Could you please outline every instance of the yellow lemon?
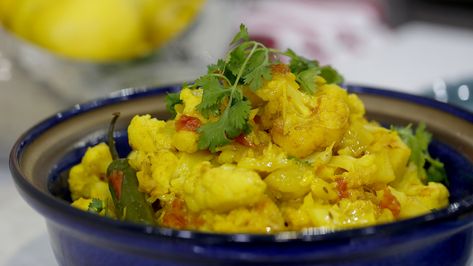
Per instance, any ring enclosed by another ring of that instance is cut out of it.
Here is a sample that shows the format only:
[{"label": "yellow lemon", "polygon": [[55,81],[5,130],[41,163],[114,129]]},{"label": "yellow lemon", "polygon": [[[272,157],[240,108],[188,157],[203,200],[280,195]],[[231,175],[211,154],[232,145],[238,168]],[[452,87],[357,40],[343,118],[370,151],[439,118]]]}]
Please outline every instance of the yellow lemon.
[{"label": "yellow lemon", "polygon": [[177,35],[187,27],[193,20],[195,16],[200,10],[205,1],[206,0],[176,0],[172,1],[160,0],[145,0],[144,9],[144,16],[147,21],[148,28],[150,29],[150,40],[154,45],[159,47]]},{"label": "yellow lemon", "polygon": [[106,62],[129,59],[146,55],[178,35],[190,24],[203,6],[204,0],[182,0],[176,1],[154,0],[65,0],[61,1],[47,0],[0,0],[0,19],[3,25],[19,36],[60,55],[77,59]]}]

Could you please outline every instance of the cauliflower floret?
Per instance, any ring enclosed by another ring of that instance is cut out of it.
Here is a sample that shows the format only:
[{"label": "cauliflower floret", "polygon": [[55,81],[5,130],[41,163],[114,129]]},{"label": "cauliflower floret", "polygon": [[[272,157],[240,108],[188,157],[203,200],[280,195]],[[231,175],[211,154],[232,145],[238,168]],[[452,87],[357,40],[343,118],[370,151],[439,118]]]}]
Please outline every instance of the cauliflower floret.
[{"label": "cauliflower floret", "polygon": [[85,211],[91,211],[100,215],[103,216],[111,217],[116,218],[116,214],[114,212],[114,208],[113,206],[109,206],[108,202],[112,202],[110,198],[109,201],[100,200],[100,207],[98,207],[90,209],[91,205],[92,202],[93,204],[94,199],[99,199],[95,197],[88,199],[90,198],[83,198],[81,197],[71,203],[71,206],[79,209]]},{"label": "cauliflower floret", "polygon": [[350,116],[355,119],[359,118],[363,118],[365,114],[365,108],[363,103],[359,97],[355,94],[349,94],[348,97],[348,101],[350,109]]},{"label": "cauliflower floret", "polygon": [[147,115],[138,116],[133,117],[128,128],[128,136],[130,145],[134,150],[138,150],[146,152],[151,152],[156,151],[162,149],[171,149],[172,147],[171,142],[173,133],[175,132],[174,125],[172,122],[167,122],[156,119],[147,114]]},{"label": "cauliflower floret", "polygon": [[[376,164],[376,156],[373,154],[367,154],[359,158],[355,158],[351,156],[343,155],[333,156],[328,165],[329,166],[337,169],[342,169],[343,173],[340,175],[346,180],[350,187],[359,187],[362,185],[367,185],[372,184],[376,181],[375,178],[376,178],[375,174],[377,170],[378,166]],[[334,176],[331,178],[335,178],[338,176]]]},{"label": "cauliflower floret", "polygon": [[371,126],[370,129],[373,133],[374,137],[374,141],[372,143],[366,150],[370,153],[376,153],[383,152],[387,153],[390,164],[391,165],[395,175],[399,179],[404,175],[408,162],[411,152],[409,148],[400,138],[397,132],[386,129],[379,126]]},{"label": "cauliflower floret", "polygon": [[333,202],[339,198],[338,192],[336,189],[336,184],[332,182],[333,183],[329,183],[320,178],[314,178],[311,185],[311,190],[312,196],[315,200],[319,200],[327,203],[332,202]]},{"label": "cauliflower floret", "polygon": [[405,218],[413,217],[427,213],[434,209],[438,209],[446,207],[448,204],[449,193],[446,187],[442,184],[434,182],[430,182],[425,186],[420,180],[416,166],[412,164],[410,164],[404,176],[401,181],[395,184],[397,186],[391,188],[391,192],[398,200],[401,206],[400,217]]},{"label": "cauliflower floret", "polygon": [[325,204],[315,201],[310,194],[304,198],[304,202],[300,208],[302,212],[305,212],[310,219],[312,226],[327,228],[351,228],[376,224],[379,210],[377,206],[372,202],[368,200],[360,200],[342,199],[336,205]]},{"label": "cauliflower floret", "polygon": [[270,144],[264,148],[262,152],[255,152],[255,150],[251,149],[246,150],[245,156],[241,157],[238,162],[238,167],[254,170],[260,172],[264,172],[268,173],[288,165],[288,161],[286,153],[282,149],[275,145]]},{"label": "cauliflower floret", "polygon": [[92,202],[92,199],[84,198],[80,197],[71,203],[71,206],[77,208],[81,210],[88,211],[90,203]]},{"label": "cauliflower floret", "polygon": [[185,130],[179,130],[181,131],[176,131],[176,132],[172,137],[172,145],[179,151],[190,153],[195,153],[198,149],[198,145],[197,145],[199,137],[199,136],[196,132]]},{"label": "cauliflower floret", "polygon": [[[258,96],[267,101],[267,103],[261,110],[262,123],[265,128],[270,130],[273,141],[284,149],[289,155],[301,158],[309,155],[316,151],[320,151],[335,142],[336,143],[340,141],[348,127],[349,123],[350,109],[350,103],[347,93],[343,89],[336,85],[321,85],[317,90],[316,94],[312,96],[300,91],[299,86],[295,81],[295,76],[291,73],[273,71],[274,78],[265,84],[261,89],[256,92]],[[355,101],[351,99],[351,106],[356,105]]]},{"label": "cauliflower floret", "polygon": [[202,99],[202,95],[203,93],[202,89],[195,89],[183,88],[180,93],[180,100],[182,100],[182,104],[180,104],[176,105],[175,110],[176,110],[178,114],[177,118],[181,115],[186,115],[199,118],[202,122],[207,120],[197,111],[197,105],[199,105]]},{"label": "cauliflower floret", "polygon": [[261,229],[264,228],[266,233],[271,233],[274,231],[280,231],[284,229],[284,220],[278,207],[269,197],[264,197],[253,206],[249,208],[245,208],[241,207],[222,214],[209,211],[205,211],[202,215],[205,224],[201,226],[203,230],[231,233],[232,232],[244,232],[251,233],[249,232],[262,233]]},{"label": "cauliflower floret", "polygon": [[366,152],[367,148],[372,144],[375,139],[374,134],[364,126],[368,123],[363,119],[352,119],[349,127],[339,144],[337,153],[341,155],[349,155],[355,157],[359,157]]},{"label": "cauliflower floret", "polygon": [[71,168],[68,181],[72,199],[75,200],[81,197],[88,198],[94,197],[102,200],[106,200],[110,197],[110,193],[108,189],[108,185],[106,181],[106,173],[108,166],[112,161],[111,154],[108,147],[105,143],[101,143],[93,147],[88,148],[80,164],[76,165]]},{"label": "cauliflower floret", "polygon": [[111,154],[107,144],[101,143],[93,147],[88,148],[81,161],[81,163],[87,172],[99,175],[106,174],[107,169],[112,160]]},{"label": "cauliflower floret", "polygon": [[183,196],[187,206],[192,212],[198,212],[206,209],[221,212],[226,212],[239,207],[251,206],[258,202],[264,195],[266,188],[266,184],[261,179],[259,175],[255,172],[247,169],[239,168],[234,165],[229,164],[225,164],[218,167],[212,168],[209,162],[203,162],[200,166],[195,168],[193,174],[186,179],[184,186]]},{"label": "cauliflower floret", "polygon": [[378,153],[366,154],[359,158],[357,158],[347,155],[343,155],[333,156],[328,165],[336,168],[343,169],[344,172],[339,175],[345,180],[347,181],[350,187],[359,187],[366,185],[386,184],[395,180],[396,176],[387,151],[379,151]]},{"label": "cauliflower floret", "polygon": [[139,190],[146,192],[149,196],[147,201],[154,202],[156,199],[161,198],[170,192],[170,183],[175,171],[178,160],[177,156],[173,152],[166,150],[161,150],[154,153],[147,153],[139,151],[133,151],[128,157],[131,165],[137,170],[137,177],[139,184]]}]

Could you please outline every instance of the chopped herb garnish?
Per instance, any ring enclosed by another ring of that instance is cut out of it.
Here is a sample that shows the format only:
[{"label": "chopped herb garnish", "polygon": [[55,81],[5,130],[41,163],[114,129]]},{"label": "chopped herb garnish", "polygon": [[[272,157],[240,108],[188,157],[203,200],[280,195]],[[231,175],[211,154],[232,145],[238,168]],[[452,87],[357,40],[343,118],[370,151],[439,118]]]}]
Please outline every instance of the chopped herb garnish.
[{"label": "chopped herb garnish", "polygon": [[344,79],[335,69],[330,66],[323,66],[320,71],[320,76],[324,78],[327,83],[331,84],[333,83],[338,84],[343,83]]},{"label": "chopped herb garnish", "polygon": [[[201,88],[203,92],[201,103],[196,108],[209,121],[196,130],[200,135],[198,143],[198,149],[210,149],[213,153],[219,147],[229,143],[234,138],[242,134],[248,133],[251,129],[248,121],[251,108],[251,104],[243,95],[243,88],[248,88],[255,91],[261,88],[265,82],[272,79],[272,67],[271,54],[290,57],[290,71],[295,74],[302,91],[312,94],[316,91],[316,78],[319,74],[330,83],[342,80],[341,76],[331,67],[320,67],[317,61],[303,58],[291,50],[283,52],[265,47],[262,43],[250,40],[247,28],[242,24],[239,31],[231,41],[231,49],[225,59],[218,60],[216,64],[209,65],[207,74],[198,78],[191,88]],[[178,94],[172,93],[167,96],[166,101],[168,109],[175,117],[174,105],[182,103]]]},{"label": "chopped herb garnish", "polygon": [[88,207],[88,211],[91,212],[96,213],[100,213],[104,208],[104,204],[102,200],[95,198],[93,198],[89,204]]},{"label": "chopped herb garnish", "polygon": [[176,93],[169,93],[167,94],[165,99],[166,105],[167,110],[171,113],[173,118],[176,116],[175,105],[183,103],[182,102],[182,100],[180,98],[180,93],[178,92],[174,92]]},{"label": "chopped herb garnish", "polygon": [[315,79],[321,72],[318,61],[314,60],[310,60],[298,55],[289,48],[285,53],[290,58],[290,62],[289,67],[292,73],[296,74],[296,80],[300,85],[302,90],[309,94],[313,94],[316,90],[316,86]]},{"label": "chopped herb garnish", "polygon": [[414,132],[410,124],[409,126],[401,128],[394,128],[399,134],[404,143],[408,145],[411,151],[410,161],[414,163],[417,167],[419,176],[425,177],[427,182],[438,182],[447,185],[449,184],[445,169],[444,168],[444,164],[437,159],[432,158],[428,150],[428,148],[432,138],[432,134],[427,131],[424,123],[420,123]]}]

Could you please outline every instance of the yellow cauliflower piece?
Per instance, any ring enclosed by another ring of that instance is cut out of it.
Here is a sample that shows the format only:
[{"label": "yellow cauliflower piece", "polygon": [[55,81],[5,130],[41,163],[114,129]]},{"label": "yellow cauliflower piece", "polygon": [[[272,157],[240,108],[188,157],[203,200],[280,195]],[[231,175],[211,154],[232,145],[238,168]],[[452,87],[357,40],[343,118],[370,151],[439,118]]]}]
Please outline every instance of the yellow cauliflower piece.
[{"label": "yellow cauliflower piece", "polygon": [[87,172],[97,174],[97,175],[106,174],[107,169],[112,160],[111,154],[107,144],[101,143],[91,148],[88,148],[86,152],[81,161],[81,163],[84,167]]},{"label": "yellow cauliflower piece", "polygon": [[447,189],[442,183],[430,182],[426,185],[423,184],[418,176],[417,168],[411,164],[406,172],[406,173],[401,182],[395,184],[395,188],[391,188],[392,193],[398,200],[401,206],[400,218],[408,218],[424,214],[436,209],[445,208],[448,204],[449,193]]},{"label": "yellow cauliflower piece", "polygon": [[289,228],[293,230],[298,230],[303,228],[312,227],[312,222],[309,215],[306,211],[301,208],[302,202],[300,201],[283,201],[280,205],[280,209],[283,216]]},{"label": "yellow cauliflower piece", "polygon": [[339,144],[337,153],[341,155],[348,155],[356,157],[360,157],[367,149],[373,142],[375,138],[374,134],[369,130],[366,127],[367,122],[363,119],[353,119],[351,122],[349,127]]},{"label": "yellow cauliflower piece", "polygon": [[199,136],[196,132],[185,130],[179,130],[181,131],[176,131],[172,136],[172,145],[179,151],[190,153],[195,153],[198,149],[197,143],[198,143]]},{"label": "yellow cauliflower piece", "polygon": [[71,203],[71,206],[79,209],[84,211],[88,211],[90,203],[92,202],[92,199],[87,198],[83,198],[81,197],[75,200]]},{"label": "yellow cauliflower piece", "polygon": [[185,184],[186,180],[190,179],[193,173],[199,170],[203,162],[207,163],[213,159],[214,155],[210,153],[203,151],[198,151],[192,154],[184,153],[179,153],[179,159],[176,165],[176,168],[174,173],[174,177],[171,181],[170,191],[172,194],[179,195],[183,194]]},{"label": "yellow cauliflower piece", "polygon": [[246,208],[241,207],[232,210],[228,213],[224,213],[224,214],[206,211],[201,216],[205,220],[205,224],[202,226],[204,230],[211,231],[231,233],[239,233],[243,232],[250,233],[262,233],[262,229],[265,229],[264,233],[270,233],[280,231],[284,229],[284,220],[277,205],[268,197],[264,197],[252,207]]},{"label": "yellow cauliflower piece", "polygon": [[148,114],[143,116],[138,115],[134,116],[130,123],[128,127],[128,133],[129,143],[132,149],[147,152],[153,152],[162,149],[171,149],[172,147],[171,143],[172,135],[175,131],[173,123],[169,122],[162,121],[152,117]]},{"label": "yellow cauliflower piece", "polygon": [[157,199],[163,197],[170,192],[170,183],[174,174],[178,160],[177,156],[173,152],[166,150],[160,150],[153,153],[147,153],[139,151],[133,151],[128,158],[130,163],[137,171],[137,177],[139,184],[139,189],[147,193],[148,195],[148,201],[153,202]]},{"label": "yellow cauliflower piece", "polygon": [[202,122],[207,120],[197,111],[197,105],[199,105],[202,99],[203,90],[201,89],[195,89],[183,88],[180,93],[180,100],[182,100],[182,104],[180,104],[176,105],[175,109],[179,115],[175,118],[178,118],[181,114],[199,118]]},{"label": "yellow cauliflower piece", "polygon": [[238,159],[238,167],[254,170],[260,172],[264,172],[268,173],[280,168],[284,167],[288,165],[288,161],[286,153],[282,149],[277,146],[270,143],[268,146],[264,147],[263,152],[257,152],[253,149],[247,149],[245,155]]},{"label": "yellow cauliflower piece", "polygon": [[352,119],[363,118],[365,114],[365,108],[363,103],[359,97],[355,94],[349,94],[348,97],[348,103],[350,110],[350,116]]},{"label": "yellow cauliflower piece", "polygon": [[436,209],[440,209],[445,207],[448,205],[448,201],[449,193],[447,189],[443,184],[435,182],[428,182],[428,184],[423,186],[414,186],[409,189],[405,191],[406,195],[417,198],[417,200],[421,201],[424,206],[429,211]]},{"label": "yellow cauliflower piece", "polygon": [[[89,211],[89,207],[93,200],[94,199],[98,199],[94,197],[92,198],[82,198],[82,197],[75,200],[71,203],[71,206],[79,209],[85,211]],[[102,202],[102,209],[98,214],[102,216],[113,217],[111,218],[116,218],[116,216],[114,212],[114,207],[109,205],[108,202],[111,202],[111,198],[107,201],[101,200]]]},{"label": "yellow cauliflower piece", "polygon": [[99,181],[101,182],[94,183],[90,188],[90,198],[94,198],[99,199],[105,202],[107,202],[110,198],[111,200],[111,196],[108,183],[107,182]]},{"label": "yellow cauliflower piece", "polygon": [[314,178],[311,185],[311,189],[312,197],[316,200],[321,200],[328,203],[334,201],[338,199],[338,193],[336,189],[335,183],[329,183],[320,178]]},{"label": "yellow cauliflower piece", "polygon": [[244,145],[235,141],[229,144],[219,148],[218,163],[222,164],[227,163],[235,163],[242,167],[259,171],[269,172],[282,166],[287,163],[286,155],[282,149],[277,146],[272,144],[271,137],[267,132],[258,129],[258,125],[252,125],[252,131],[248,134],[244,136],[244,141],[247,141],[249,145]]},{"label": "yellow cauliflower piece", "polygon": [[368,200],[361,200],[341,199],[338,203],[333,205],[327,204],[323,204],[313,200],[312,196],[309,194],[304,198],[304,202],[301,207],[302,210],[307,213],[313,226],[328,228],[335,228],[339,229],[373,225],[376,224],[378,211],[378,207],[372,202]]},{"label": "yellow cauliflower piece", "polygon": [[339,225],[342,228],[348,228],[364,226],[374,225],[377,220],[378,206],[371,201],[367,200],[358,200],[342,199],[338,205],[333,205],[332,209],[334,214],[334,223]]},{"label": "yellow cauliflower piece", "polygon": [[219,212],[226,212],[239,207],[251,206],[258,202],[264,195],[266,184],[261,179],[259,175],[255,172],[247,169],[239,168],[234,165],[226,164],[214,168],[207,162],[203,162],[185,181],[183,195],[187,206],[191,211],[196,212],[209,209]]},{"label": "yellow cauliflower piece", "polygon": [[228,164],[237,163],[241,161],[241,159],[248,155],[248,151],[249,147],[246,147],[235,143],[231,143],[229,144],[224,146],[220,148],[219,149],[220,153],[218,155],[217,160],[219,164]]},{"label": "yellow cauliflower piece", "polygon": [[105,143],[101,143],[93,147],[88,148],[82,159],[80,164],[76,165],[71,168],[68,181],[72,199],[75,200],[81,197],[88,198],[95,196],[100,199],[105,200],[110,196],[108,189],[108,185],[106,181],[106,173],[108,166],[112,161],[112,158],[108,147]]},{"label": "yellow cauliflower piece", "polygon": [[347,155],[343,155],[333,156],[331,160],[328,164],[330,166],[342,169],[345,171],[340,176],[347,181],[350,187],[359,187],[365,185],[386,184],[394,181],[396,177],[387,151],[379,151],[378,153],[366,154],[359,158],[357,158]]},{"label": "yellow cauliflower piece", "polygon": [[[334,168],[339,168],[343,170],[342,176],[343,176],[351,187],[353,186],[358,187],[362,185],[366,185],[373,184],[376,180],[374,175],[376,172],[378,167],[376,164],[376,156],[372,154],[368,154],[359,158],[351,157],[353,156],[341,155],[333,156],[328,165]],[[331,177],[335,178],[336,176]]]},{"label": "yellow cauliflower piece", "polygon": [[409,148],[400,138],[397,132],[386,129],[379,126],[371,126],[371,130],[374,136],[374,140],[371,145],[366,150],[371,153],[376,153],[383,152],[387,153],[388,158],[392,168],[397,178],[401,178],[403,176],[407,166],[411,152]]},{"label": "yellow cauliflower piece", "polygon": [[[346,91],[335,85],[325,85],[319,88],[314,96],[310,96],[299,91],[297,87],[281,85],[274,87],[283,90],[280,97],[276,99],[271,99],[267,106],[263,109],[262,118],[265,124],[271,124],[270,132],[274,142],[283,148],[289,155],[301,158],[309,155],[314,152],[324,150],[327,146],[340,141],[348,127],[350,110]],[[288,101],[294,101],[294,103],[288,104]],[[270,108],[272,112],[267,111]]]}]

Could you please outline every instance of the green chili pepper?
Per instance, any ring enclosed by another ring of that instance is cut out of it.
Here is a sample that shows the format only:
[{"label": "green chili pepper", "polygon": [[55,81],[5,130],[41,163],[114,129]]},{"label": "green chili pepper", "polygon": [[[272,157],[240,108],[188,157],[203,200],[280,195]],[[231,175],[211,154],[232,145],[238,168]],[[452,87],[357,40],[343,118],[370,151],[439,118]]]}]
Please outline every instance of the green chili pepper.
[{"label": "green chili pepper", "polygon": [[138,182],[136,175],[136,172],[131,166],[126,158],[119,158],[118,152],[117,152],[113,135],[115,124],[120,114],[114,112],[114,116],[110,124],[108,132],[108,143],[112,156],[113,161],[109,166],[107,170],[107,174],[109,186],[115,208],[116,213],[119,218],[123,220],[138,223],[143,223],[153,225],[155,220],[153,218],[154,214],[152,207],[143,193],[139,191]]}]

